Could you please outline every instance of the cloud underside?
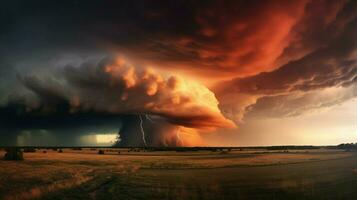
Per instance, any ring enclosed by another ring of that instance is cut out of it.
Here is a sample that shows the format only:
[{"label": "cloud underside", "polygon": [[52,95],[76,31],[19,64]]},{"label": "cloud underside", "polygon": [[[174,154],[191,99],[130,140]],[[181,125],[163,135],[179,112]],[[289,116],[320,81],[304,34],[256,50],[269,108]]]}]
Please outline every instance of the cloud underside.
[{"label": "cloud underside", "polygon": [[[355,13],[352,18],[347,12],[340,12],[330,26],[337,28],[343,23],[344,28],[337,34],[333,34],[317,48],[298,59],[292,60],[276,69],[269,72],[262,72],[255,75],[229,80],[218,84],[214,90],[217,94],[220,101],[220,106],[224,114],[237,121],[241,121],[247,112],[249,116],[264,117],[277,117],[296,116],[315,109],[329,107],[343,102],[356,97],[357,67],[357,23]],[[355,5],[353,11],[357,10]],[[234,103],[236,101],[241,103]]]},{"label": "cloud underside", "polygon": [[29,113],[39,110],[44,113],[56,112],[57,107],[64,105],[68,105],[68,113],[84,113],[90,111],[101,113],[118,114],[146,114],[157,115],[167,119],[168,122],[192,128],[228,127],[233,125],[229,120],[225,119],[218,108],[218,102],[213,93],[204,86],[197,83],[191,80],[186,80],[176,76],[170,76],[166,78],[155,72],[151,68],[139,69],[132,65],[122,58],[111,59],[107,58],[95,63],[85,63],[79,66],[67,66],[61,69],[57,74],[49,75],[44,78],[39,78],[35,76],[18,76],[25,87],[35,95],[24,96],[24,102]]}]

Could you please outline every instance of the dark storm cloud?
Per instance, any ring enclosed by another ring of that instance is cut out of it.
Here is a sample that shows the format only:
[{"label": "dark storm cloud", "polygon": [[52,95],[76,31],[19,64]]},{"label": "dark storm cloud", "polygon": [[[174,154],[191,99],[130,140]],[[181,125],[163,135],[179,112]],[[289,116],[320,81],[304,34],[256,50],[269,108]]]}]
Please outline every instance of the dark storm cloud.
[{"label": "dark storm cloud", "polygon": [[[242,117],[241,113],[253,109],[258,111],[264,101],[265,109],[273,108],[269,111],[274,112],[274,107],[281,107],[285,103],[289,105],[288,102],[295,98],[296,92],[300,92],[318,91],[326,88],[337,87],[354,87],[357,75],[357,57],[356,53],[357,45],[357,25],[356,14],[352,20],[350,19],[338,36],[330,40],[321,47],[311,52],[299,59],[290,62],[271,72],[265,72],[252,76],[242,78],[238,78],[220,84],[215,90],[219,97],[222,109],[229,113],[235,113],[235,109],[240,112],[238,119]],[[281,116],[290,115],[285,113],[301,113],[309,108],[316,108],[313,104],[330,105],[335,105],[331,103],[324,104],[322,99],[315,98],[315,102],[309,101],[300,96],[299,99],[304,106],[304,110],[299,106],[286,106],[284,109],[291,109],[283,112],[277,112],[277,115],[281,114]],[[236,94],[236,99],[242,101],[242,98],[250,99],[249,103],[241,105],[236,104],[237,107],[231,106],[233,101],[225,96]],[[254,109],[254,105],[258,99],[257,107]],[[343,97],[336,102],[344,101]],[[269,96],[279,96],[270,98]],[[307,93],[305,97],[310,95]],[[260,100],[263,97],[268,97]],[[350,97],[344,100],[352,98]]]},{"label": "dark storm cloud", "polygon": [[[53,2],[52,1],[12,1],[4,2],[1,7],[2,21],[1,41],[8,45],[1,50],[7,49],[21,51],[27,51],[32,49],[46,51],[46,47],[50,47],[49,50],[65,48],[79,48],[98,47],[94,40],[104,40],[114,42],[124,43],[136,42],[140,41],[143,37],[164,29],[172,32],[186,30],[190,30],[189,24],[183,22],[192,18],[189,9],[190,5],[183,2],[173,1],[163,2],[159,4],[148,1],[140,1],[136,2],[128,1],[69,1]],[[173,21],[176,17],[179,21],[177,22]]]},{"label": "dark storm cloud", "polygon": [[340,33],[338,37],[331,39],[321,47],[299,59],[288,63],[282,66],[278,69],[270,72],[264,72],[253,76],[236,79],[227,84],[221,84],[224,86],[235,92],[266,94],[288,91],[301,90],[307,90],[339,85],[347,85],[353,81],[357,73],[357,60],[356,56],[357,38],[357,20],[355,15],[353,19],[346,26],[344,30]]},{"label": "dark storm cloud", "polygon": [[279,67],[279,63],[285,63],[292,59],[296,59],[320,47],[337,35],[344,29],[344,25],[354,18],[355,1],[310,1],[306,0],[292,1],[244,1],[161,1],[140,0],[142,1],[64,1],[54,3],[49,1],[6,1],[1,8],[3,27],[0,36],[2,55],[11,55],[10,57],[37,52],[44,54],[55,53],[63,51],[87,51],[91,49],[109,51],[115,49],[127,52],[136,58],[158,63],[171,62],[170,68],[181,62],[185,65],[179,65],[188,70],[204,72],[205,76],[220,72],[222,76],[244,76],[274,69]]},{"label": "dark storm cloud", "polygon": [[[62,1],[56,2],[36,0],[32,1],[15,1],[3,2],[0,8],[0,92],[1,116],[6,128],[16,127],[16,122],[20,123],[19,128],[30,129],[64,127],[82,127],[88,121],[115,127],[122,120],[126,121],[123,131],[127,141],[139,139],[130,137],[130,132],[138,133],[138,116],[149,114],[158,116],[163,126],[159,127],[144,121],[148,129],[166,131],[174,128],[166,124],[194,128],[227,127],[233,125],[225,117],[240,121],[247,112],[261,116],[275,110],[278,116],[293,116],[312,109],[333,105],[355,96],[341,94],[337,99],[319,91],[339,87],[342,92],[353,94],[357,79],[356,50],[356,26],[357,1],[300,0],[236,1],[152,1],[148,0],[132,1]],[[120,54],[131,59],[132,63],[119,64],[106,59],[98,61],[102,57]],[[203,84],[192,81],[191,77],[207,81],[210,86],[219,83],[211,91]],[[149,70],[146,66],[158,68],[160,73]],[[169,76],[176,73],[184,78]],[[167,145],[171,141],[159,141]]]},{"label": "dark storm cloud", "polygon": [[69,110],[69,105],[64,105],[56,107],[56,112],[50,113],[43,113],[43,111],[39,109],[28,111],[26,107],[21,103],[12,103],[0,109],[1,117],[2,128],[7,129],[13,129],[17,130],[28,129],[54,129],[58,128],[63,129],[73,129],[84,126],[89,126],[93,125],[97,126],[104,125],[112,125],[113,123],[117,124],[118,129],[120,126],[120,115],[109,114],[105,113],[92,112],[70,113]]},{"label": "dark storm cloud", "polygon": [[242,77],[248,74],[254,74],[279,68],[279,64],[285,64],[323,47],[342,32],[346,26],[355,16],[355,1],[267,1],[263,4],[259,1],[160,1],[147,1],[63,1],[55,3],[47,1],[28,1],[22,2],[16,1],[6,2],[2,8],[4,28],[0,38],[2,45],[1,49],[7,59],[24,54],[32,54],[41,52],[35,56],[51,54],[55,55],[65,51],[73,51],[77,53],[82,50],[94,49],[105,52],[118,50],[145,62],[154,63],[166,63],[162,67],[172,69],[178,66],[194,73],[199,76],[214,76],[219,72],[221,77]]},{"label": "dark storm cloud", "polygon": [[[169,66],[177,67],[178,66],[199,76],[207,76],[214,77],[216,73],[220,73],[221,77],[232,77],[239,73],[240,77],[247,74],[252,74],[273,68],[273,63],[286,45],[290,30],[300,18],[303,12],[306,1],[268,1],[262,5],[259,1],[206,1],[190,5],[190,10],[193,11],[189,19],[177,17],[173,17],[172,21],[175,22],[183,20],[182,23],[190,25],[191,29],[181,29],[178,33],[174,32],[165,32],[156,33],[148,40],[137,46],[130,46],[135,50],[138,57],[147,58],[152,63],[169,63]],[[180,12],[186,8],[178,7],[178,11],[172,9],[172,13]],[[273,25],[275,29],[270,29]],[[165,27],[161,27],[166,31]]]},{"label": "dark storm cloud", "polygon": [[[170,63],[164,67],[174,67],[179,65],[189,71],[198,71],[210,76],[215,75],[211,72],[220,72],[222,76],[235,77],[237,72],[241,76],[248,74],[252,74],[276,68],[275,59],[286,59],[285,53],[279,58],[284,50],[291,42],[291,48],[286,50],[286,55],[296,54],[296,46],[294,42],[301,38],[314,40],[316,33],[311,27],[330,22],[344,5],[344,1],[337,1],[332,3],[301,1],[277,1],[273,0],[263,3],[256,1],[159,1],[142,0],[141,1],[62,1],[57,3],[46,1],[13,1],[4,3],[0,11],[4,14],[3,27],[0,37],[2,45],[1,52],[12,57],[28,54],[57,54],[62,51],[89,51],[93,49],[107,51],[118,50],[145,62],[156,63]],[[310,13],[316,12],[316,8],[322,8],[319,18]],[[304,22],[312,21],[317,22],[306,27]]]},{"label": "dark storm cloud", "polygon": [[61,145],[76,145],[75,140],[79,137],[87,134],[91,132],[107,130],[120,130],[122,119],[125,116],[105,113],[92,112],[92,111],[72,113],[70,111],[70,107],[66,102],[62,102],[54,108],[48,109],[44,112],[45,107],[41,106],[35,109],[29,110],[22,98],[17,100],[12,99],[10,103],[5,106],[0,106],[0,136],[1,140],[0,145],[16,145],[18,137],[24,131],[37,132],[35,131],[42,130],[48,132],[57,134],[57,142],[54,144]]}]

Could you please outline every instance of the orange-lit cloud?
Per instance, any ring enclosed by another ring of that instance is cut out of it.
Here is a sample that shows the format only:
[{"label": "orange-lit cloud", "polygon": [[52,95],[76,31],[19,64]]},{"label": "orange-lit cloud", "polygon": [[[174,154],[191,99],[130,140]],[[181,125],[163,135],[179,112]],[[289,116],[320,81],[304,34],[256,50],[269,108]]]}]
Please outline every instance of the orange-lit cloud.
[{"label": "orange-lit cloud", "polygon": [[[332,38],[325,46],[314,51],[306,55],[299,59],[290,62],[273,71],[260,73],[256,75],[241,78],[237,78],[230,81],[223,82],[217,86],[215,90],[221,101],[221,107],[224,113],[234,113],[231,117],[238,121],[242,118],[242,114],[253,107],[257,100],[264,97],[298,95],[295,93],[306,93],[310,91],[321,91],[326,88],[341,87],[351,87],[356,83],[357,69],[357,64],[356,47],[357,41],[355,35],[357,34],[356,21],[350,21],[347,27],[337,35]],[[302,100],[306,107],[315,107],[310,105],[312,101]],[[275,98],[281,102],[277,104],[284,104],[287,99]],[[345,17],[342,15],[340,21],[345,21]],[[234,99],[244,103],[234,103]],[[291,112],[296,112],[293,107],[291,107]]]},{"label": "orange-lit cloud", "polygon": [[128,62],[121,60],[121,62],[110,62],[103,65],[91,66],[85,64],[79,67],[67,67],[64,72],[67,84],[54,84],[60,81],[52,81],[52,84],[44,84],[41,80],[34,77],[26,77],[22,79],[24,84],[38,96],[43,103],[55,103],[56,99],[66,99],[70,102],[73,112],[93,109],[103,112],[133,114],[152,114],[167,117],[169,121],[175,124],[196,128],[225,127],[232,127],[233,123],[223,117],[218,107],[218,102],[213,93],[204,86],[192,80],[188,80],[174,75],[166,78],[160,75],[151,69],[146,69],[142,70],[136,68]]},{"label": "orange-lit cloud", "polygon": [[[212,80],[225,78],[242,77],[273,70],[290,61],[298,58],[322,46],[324,41],[338,34],[347,21],[335,21],[336,17],[343,8],[345,1],[337,1],[330,3],[323,1],[316,2],[304,0],[302,1],[268,1],[264,3],[235,1],[229,2],[211,2],[201,6],[197,9],[188,23],[192,25],[192,30],[175,33],[165,32],[158,34],[158,39],[155,32],[150,40],[145,40],[139,44],[129,44],[125,49],[120,48],[143,62],[154,63],[159,67],[169,69],[175,67],[182,71],[194,74],[199,77],[203,76]],[[331,29],[331,34],[321,37],[320,32],[324,29]],[[331,26],[339,26],[335,31]],[[216,77],[218,72],[220,76]]]},{"label": "orange-lit cloud", "polygon": [[[129,114],[142,116],[151,115],[156,115],[170,124],[180,126],[181,133],[193,133],[182,137],[187,145],[194,145],[193,140],[198,141],[198,132],[193,129],[205,131],[220,128],[231,128],[235,127],[234,123],[222,115],[218,107],[218,101],[213,93],[206,87],[193,80],[188,80],[178,76],[173,75],[166,77],[160,75],[152,69],[148,68],[142,70],[134,66],[122,58],[116,59],[107,59],[102,61],[97,65],[93,65],[85,63],[81,66],[64,68],[63,76],[59,77],[47,76],[53,81],[45,83],[41,79],[34,77],[22,77],[21,80],[26,87],[35,94],[34,98],[38,98],[37,106],[28,105],[29,111],[34,110],[39,110],[46,113],[56,112],[57,107],[67,101],[70,106],[70,111],[72,114],[93,111],[100,113],[109,113],[123,115]],[[167,140],[170,136],[169,132],[173,132],[172,128],[166,128],[166,134],[162,135],[161,140],[162,144],[169,143]],[[194,138],[190,143],[185,138]]]}]

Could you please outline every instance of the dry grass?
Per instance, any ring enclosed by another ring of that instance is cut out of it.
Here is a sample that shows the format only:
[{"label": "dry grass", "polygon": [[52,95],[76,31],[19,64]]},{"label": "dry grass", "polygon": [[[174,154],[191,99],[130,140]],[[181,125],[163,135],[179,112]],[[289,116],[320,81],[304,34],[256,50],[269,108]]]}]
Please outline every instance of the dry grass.
[{"label": "dry grass", "polygon": [[103,166],[130,166],[130,167],[139,165],[142,168],[171,168],[175,169],[186,168],[216,168],[221,167],[244,166],[266,165],[283,164],[332,159],[342,158],[350,155],[348,153],[337,151],[327,153],[318,151],[281,153],[277,152],[247,152],[233,151],[226,154],[222,154],[214,152],[193,152],[195,153],[187,152],[183,153],[171,152],[145,152],[121,154],[105,152],[105,155],[98,155],[96,151],[76,151],[64,150],[64,153],[50,152],[44,154],[39,152],[33,153],[25,153],[24,157],[27,162],[46,162],[50,163],[57,162],[75,164],[83,164]]},{"label": "dry grass", "polygon": [[49,193],[54,192],[55,192],[62,189],[66,189],[78,186],[94,178],[88,175],[87,176],[88,171],[84,173],[82,172],[76,171],[78,172],[72,172],[72,177],[67,179],[55,181],[47,185],[35,186],[31,188],[26,191],[19,191],[14,194],[11,194],[4,197],[4,200],[20,200],[33,199],[37,199]]},{"label": "dry grass", "polygon": [[[0,199],[40,199],[52,194],[66,194],[61,191],[85,187],[94,188],[88,190],[83,198],[103,199],[108,197],[99,198],[98,196],[106,194],[101,192],[111,188],[109,194],[134,195],[149,193],[160,195],[165,198],[172,197],[195,198],[190,190],[197,192],[205,189],[219,196],[209,195],[199,193],[197,198],[209,199],[214,197],[218,198],[226,193],[229,188],[237,185],[246,184],[256,184],[261,189],[261,182],[264,183],[264,189],[275,190],[294,188],[299,189],[312,186],[317,183],[315,179],[318,175],[309,175],[304,169],[296,168],[297,164],[311,163],[312,166],[321,167],[320,162],[337,160],[334,162],[340,165],[339,159],[347,159],[356,153],[349,152],[317,150],[285,152],[239,151],[234,151],[224,154],[206,151],[198,152],[129,152],[125,150],[120,154],[116,151],[106,151],[104,155],[97,155],[98,150],[83,149],[83,151],[64,149],[62,154],[55,151],[49,151],[45,154],[40,151],[24,154],[25,161],[0,161]],[[323,179],[329,182],[339,178],[339,175],[330,175],[326,172]],[[112,182],[106,184],[102,179],[108,176]],[[314,173],[321,175],[324,171],[315,170]],[[292,171],[281,172],[284,168],[296,170]],[[301,176],[310,176],[298,182]],[[355,165],[351,173],[357,174]],[[127,193],[127,190],[135,190],[139,191]],[[1,157],[4,152],[0,152]],[[205,186],[200,184],[205,182]],[[192,184],[196,187],[188,186]]]}]

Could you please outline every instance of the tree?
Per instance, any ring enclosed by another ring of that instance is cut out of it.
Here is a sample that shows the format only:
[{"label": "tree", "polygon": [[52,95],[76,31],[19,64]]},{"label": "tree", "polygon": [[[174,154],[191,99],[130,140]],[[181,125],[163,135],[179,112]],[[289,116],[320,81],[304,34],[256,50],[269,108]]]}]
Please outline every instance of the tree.
[{"label": "tree", "polygon": [[12,148],[7,148],[5,149],[6,153],[4,157],[4,160],[13,161],[23,160],[24,159],[23,157],[23,153],[20,148],[14,147],[10,147]]}]

